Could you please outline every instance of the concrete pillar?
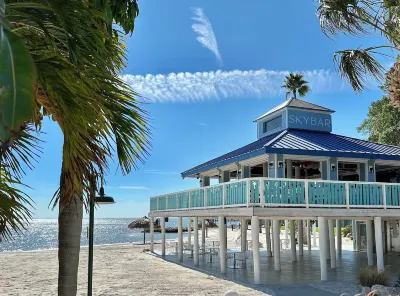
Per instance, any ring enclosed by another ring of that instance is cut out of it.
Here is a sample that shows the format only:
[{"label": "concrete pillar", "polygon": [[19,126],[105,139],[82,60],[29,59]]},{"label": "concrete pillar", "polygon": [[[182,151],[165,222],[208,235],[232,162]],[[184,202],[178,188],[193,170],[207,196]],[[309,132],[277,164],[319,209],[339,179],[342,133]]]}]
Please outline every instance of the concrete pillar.
[{"label": "concrete pillar", "polygon": [[263,177],[267,177],[269,176],[268,171],[269,173],[268,162],[264,162],[266,163],[263,163]]},{"label": "concrete pillar", "polygon": [[382,221],[381,217],[375,217],[374,220],[375,234],[376,246],[377,266],[378,271],[383,271],[384,269],[383,247],[382,232]]},{"label": "concrete pillar", "polygon": [[226,230],[225,217],[223,216],[219,216],[219,230],[220,250],[220,255],[219,257],[220,261],[220,265],[221,273],[226,273],[226,247]]},{"label": "concrete pillar", "polygon": [[316,247],[317,247],[317,243],[316,236],[317,238],[316,228],[316,224],[315,222],[312,226],[313,240],[313,246]]},{"label": "concrete pillar", "polygon": [[161,217],[161,233],[162,237],[161,250],[162,256],[165,256],[166,254],[166,243],[165,226],[165,217]]},{"label": "concrete pillar", "polygon": [[154,252],[154,217],[151,217],[150,220],[150,252]]},{"label": "concrete pillar", "polygon": [[341,220],[336,220],[336,229],[337,245],[337,253],[340,254],[342,253],[342,238],[341,225]]},{"label": "concrete pillar", "polygon": [[330,249],[331,268],[336,268],[336,255],[335,244],[334,225],[334,220],[330,219],[328,220],[329,230],[329,239],[330,245],[329,249]]},{"label": "concrete pillar", "polygon": [[260,274],[260,260],[259,239],[259,229],[258,231],[259,225],[259,217],[257,216],[252,216],[251,223],[251,230],[253,249],[253,260],[254,278],[255,284],[260,284],[261,275]]},{"label": "concrete pillar", "polygon": [[231,181],[230,180],[230,172],[229,170],[227,171],[221,171],[219,177],[219,183],[223,183]]},{"label": "concrete pillar", "polygon": [[306,229],[307,233],[307,244],[308,250],[310,253],[311,249],[311,220],[307,220],[307,225]]},{"label": "concrete pillar", "polygon": [[328,245],[326,243],[326,230],[325,218],[323,217],[318,217],[319,234],[319,238],[320,258],[321,280],[325,282],[328,278],[327,262],[326,258]]},{"label": "concrete pillar", "polygon": [[191,223],[192,219],[191,217],[186,218],[188,219],[188,243],[191,244],[191,240],[192,232],[191,234],[192,222]]},{"label": "concrete pillar", "polygon": [[179,261],[183,261],[183,240],[182,217],[178,217],[178,259]]},{"label": "concrete pillar", "polygon": [[296,166],[295,167],[295,179],[300,179],[301,176],[300,171],[300,166],[298,165]]},{"label": "concrete pillar", "polygon": [[303,220],[299,220],[298,223],[298,234],[299,250],[299,255],[302,256],[303,254],[303,248],[304,244],[303,237]]},{"label": "concrete pillar", "polygon": [[367,178],[368,182],[376,182],[375,162],[375,161],[376,160],[368,160],[367,167]]},{"label": "concrete pillar", "polygon": [[247,250],[247,228],[248,226],[247,219],[243,218],[241,220],[241,251],[244,252]]},{"label": "concrete pillar", "polygon": [[373,266],[374,265],[373,254],[373,231],[372,220],[367,220],[366,223],[366,227],[367,245],[367,252],[368,264],[369,266]]},{"label": "concrete pillar", "polygon": [[286,160],[286,164],[287,178],[289,179],[293,179],[293,171],[292,160]]},{"label": "concrete pillar", "polygon": [[326,229],[325,233],[325,237],[327,249],[326,258],[329,259],[330,259],[330,247],[329,234],[329,230],[328,219],[323,220],[325,221],[325,229]]},{"label": "concrete pillar", "polygon": [[273,257],[274,255],[274,237],[275,237],[274,233],[273,220],[269,220],[272,222],[270,222],[271,226],[271,253]]},{"label": "concrete pillar", "polygon": [[290,220],[290,240],[291,244],[292,260],[293,262],[297,261],[296,251],[296,247],[295,230],[295,222],[294,220]]},{"label": "concrete pillar", "polygon": [[198,221],[198,217],[194,217],[194,263],[195,265],[199,265],[199,244]]},{"label": "concrete pillar", "polygon": [[287,240],[288,240],[289,236],[289,221],[287,220],[285,220],[285,224],[284,227],[285,225],[284,232],[284,239]]},{"label": "concrete pillar", "polygon": [[273,229],[274,257],[274,264],[276,272],[281,270],[280,255],[280,220],[273,220]]},{"label": "concrete pillar", "polygon": [[266,249],[267,257],[271,257],[272,256],[271,243],[270,224],[270,220],[265,220],[265,224],[266,242]]},{"label": "concrete pillar", "polygon": [[353,251],[359,251],[358,244],[358,229],[357,225],[358,226],[355,220],[352,220],[352,225],[353,241]]},{"label": "concrete pillar", "polygon": [[337,158],[332,157],[330,158],[329,159],[328,164],[329,176],[329,180],[338,180],[338,163]]},{"label": "concrete pillar", "polygon": [[204,257],[205,253],[204,250],[205,252],[205,240],[206,242],[205,237],[206,239],[205,232],[205,218],[202,219],[201,232],[201,245],[203,257]]},{"label": "concrete pillar", "polygon": [[201,176],[200,179],[200,187],[203,187],[210,186],[210,177],[208,176]]}]

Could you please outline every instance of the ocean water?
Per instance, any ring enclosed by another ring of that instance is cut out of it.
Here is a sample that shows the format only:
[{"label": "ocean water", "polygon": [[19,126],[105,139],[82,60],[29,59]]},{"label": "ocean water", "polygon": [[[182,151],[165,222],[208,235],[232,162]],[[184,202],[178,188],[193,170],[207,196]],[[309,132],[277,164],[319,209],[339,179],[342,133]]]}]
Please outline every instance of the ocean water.
[{"label": "ocean water", "polygon": [[[58,247],[58,223],[57,219],[34,219],[26,227],[27,229],[20,234],[15,236],[9,241],[0,241],[0,252],[11,251],[26,251],[46,249],[54,249]],[[143,234],[140,229],[129,229],[128,224],[137,218],[125,218],[123,219],[95,219],[94,236],[94,244],[97,245],[109,244],[126,243],[143,242]],[[84,219],[82,228],[81,243],[82,246],[87,246],[88,242],[87,231],[89,223],[88,219]],[[170,218],[166,226],[171,227],[177,226],[177,219]],[[173,239],[177,237],[177,234],[167,233],[166,236],[167,239]],[[155,240],[161,240],[161,234],[155,232]],[[183,226],[187,226],[187,219],[183,219]],[[146,232],[146,240],[150,241],[150,235]]]}]

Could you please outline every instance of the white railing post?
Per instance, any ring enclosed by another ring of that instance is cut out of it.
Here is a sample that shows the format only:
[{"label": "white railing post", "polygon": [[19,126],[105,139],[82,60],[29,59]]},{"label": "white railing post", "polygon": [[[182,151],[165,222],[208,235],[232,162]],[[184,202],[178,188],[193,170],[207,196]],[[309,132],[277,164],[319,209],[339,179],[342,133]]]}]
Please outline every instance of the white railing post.
[{"label": "white railing post", "polygon": [[305,196],[305,202],[306,208],[309,208],[309,182],[307,179],[304,184],[305,188],[304,192]]},{"label": "white railing post", "polygon": [[383,193],[382,191],[383,205],[384,209],[388,208],[387,207],[386,192],[386,186],[388,185],[384,184],[382,186]]},{"label": "white railing post", "polygon": [[207,191],[205,187],[203,187],[204,197],[204,207],[207,207]]},{"label": "white railing post", "polygon": [[247,181],[246,179],[247,192],[246,190],[247,194],[247,207],[251,206],[250,205],[251,191],[251,186],[249,178]]},{"label": "white railing post", "polygon": [[346,208],[348,208],[349,210],[350,206],[350,199],[349,201],[350,197],[349,199],[350,194],[350,190],[349,183],[346,182],[345,185],[345,196]]},{"label": "white railing post", "polygon": [[265,200],[264,196],[265,198],[264,189],[264,182],[263,178],[260,178],[259,181],[259,190],[260,202],[260,206],[263,207],[265,206]]},{"label": "white railing post", "polygon": [[222,206],[224,209],[226,202],[226,184],[222,184],[223,188],[223,195],[222,202]]}]

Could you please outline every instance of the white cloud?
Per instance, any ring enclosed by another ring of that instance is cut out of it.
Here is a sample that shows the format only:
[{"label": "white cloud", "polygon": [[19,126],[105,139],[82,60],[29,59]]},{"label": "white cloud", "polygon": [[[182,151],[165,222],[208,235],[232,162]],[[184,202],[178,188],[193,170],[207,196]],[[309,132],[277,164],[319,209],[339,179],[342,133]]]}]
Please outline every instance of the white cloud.
[{"label": "white cloud", "polygon": [[147,190],[150,188],[143,186],[119,186],[118,188],[122,189],[135,190]]},{"label": "white cloud", "polygon": [[[140,75],[123,75],[122,79],[132,87],[137,92],[144,97],[152,101],[165,102],[184,102],[246,97],[247,98],[269,98],[279,96],[284,96],[285,92],[281,87],[285,78],[289,71],[277,71],[261,69],[244,71],[240,70],[199,72],[191,73],[186,72],[154,75],[148,74],[144,76]],[[296,71],[304,74],[304,78],[309,82],[311,89],[313,93],[326,93],[338,91],[348,87],[335,72],[328,70],[314,70],[310,71]]]},{"label": "white cloud", "polygon": [[180,173],[176,172],[163,170],[154,169],[152,170],[145,170],[144,172],[147,174],[154,174],[171,175],[176,175]]},{"label": "white cloud", "polygon": [[196,123],[200,126],[204,126],[203,127],[209,126],[209,124],[202,122],[201,122]]},{"label": "white cloud", "polygon": [[219,51],[217,41],[211,23],[205,14],[203,8],[192,8],[194,16],[192,18],[196,23],[192,24],[192,28],[197,35],[198,35],[196,39],[205,47],[214,53],[215,56],[219,65],[222,66],[222,58]]}]

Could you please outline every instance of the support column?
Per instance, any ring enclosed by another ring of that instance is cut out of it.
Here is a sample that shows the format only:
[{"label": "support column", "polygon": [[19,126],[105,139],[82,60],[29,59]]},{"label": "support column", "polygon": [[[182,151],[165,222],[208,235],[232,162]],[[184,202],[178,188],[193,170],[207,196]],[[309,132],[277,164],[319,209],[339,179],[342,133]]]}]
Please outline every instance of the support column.
[{"label": "support column", "polygon": [[274,255],[274,237],[275,237],[274,233],[273,220],[270,220],[271,228],[271,253],[273,257]]},{"label": "support column", "polygon": [[293,169],[292,160],[286,160],[286,164],[287,178],[289,179],[293,179]]},{"label": "support column", "polygon": [[336,220],[336,225],[337,247],[337,253],[340,255],[342,252],[342,237],[341,224],[341,220]]},{"label": "support column", "polygon": [[284,239],[287,240],[289,239],[289,221],[287,220],[285,220],[285,224],[284,227],[285,225],[284,232]]},{"label": "support column", "polygon": [[205,237],[206,239],[205,234],[205,218],[202,218],[201,233],[201,245],[203,257],[205,256]]},{"label": "support column", "polygon": [[194,217],[194,265],[199,265],[199,244],[198,221],[198,217]]},{"label": "support column", "polygon": [[226,273],[226,230],[225,217],[223,216],[219,216],[219,230],[220,250],[220,255],[219,257],[220,261],[220,265],[221,273]]},{"label": "support column", "polygon": [[373,254],[373,233],[372,220],[367,220],[366,223],[366,227],[367,245],[367,252],[368,264],[369,266],[373,266],[374,265]]},{"label": "support column", "polygon": [[264,162],[266,163],[263,163],[263,177],[267,177],[269,176],[268,172],[269,170],[268,166],[268,162]]},{"label": "support column", "polygon": [[303,254],[303,248],[304,244],[303,237],[304,236],[303,231],[303,220],[299,220],[298,223],[298,234],[299,250],[299,255],[302,256]]},{"label": "support column", "polygon": [[313,246],[316,247],[317,247],[316,232],[316,224],[315,222],[312,226],[313,240]]},{"label": "support column", "polygon": [[382,230],[382,221],[381,217],[375,217],[374,220],[375,233],[376,247],[377,264],[377,268],[379,272],[384,270],[384,266],[383,249]]},{"label": "support column", "polygon": [[178,259],[179,261],[183,261],[183,239],[182,222],[182,217],[178,217]]},{"label": "support column", "polygon": [[325,218],[323,217],[318,217],[319,234],[319,238],[320,258],[321,280],[325,282],[328,278],[327,265],[326,255],[327,253],[326,236],[326,229]]},{"label": "support column", "polygon": [[150,252],[154,252],[154,217],[151,217],[150,220]]},{"label": "support column", "polygon": [[330,256],[330,247],[329,232],[329,228],[328,219],[325,219],[325,230],[326,228],[325,235],[326,244],[327,248],[326,259],[331,259]]},{"label": "support column", "polygon": [[295,179],[300,179],[301,174],[300,173],[300,166],[298,165],[296,166],[295,167]]},{"label": "support column", "polygon": [[271,244],[270,226],[270,220],[265,220],[265,224],[266,242],[266,249],[267,257],[272,257]]},{"label": "support column", "polygon": [[241,220],[241,252],[245,252],[247,249],[247,228],[248,226],[247,219],[243,218]]},{"label": "support column", "polygon": [[328,221],[329,229],[329,233],[330,251],[331,267],[332,268],[336,268],[336,255],[335,244],[334,225],[334,220],[330,219]]},{"label": "support column", "polygon": [[357,226],[358,226],[355,220],[352,220],[352,225],[353,241],[353,251],[359,251],[358,246],[358,230]]},{"label": "support column", "polygon": [[260,260],[259,239],[259,217],[257,216],[252,216],[251,223],[252,245],[253,243],[253,260],[254,278],[255,284],[260,284],[260,277],[261,279],[260,270]]},{"label": "support column", "polygon": [[162,239],[161,250],[162,256],[165,256],[166,254],[166,243],[165,226],[165,217],[161,217],[161,229]]},{"label": "support column", "polygon": [[191,240],[192,232],[191,234],[192,230],[191,232],[192,224],[192,218],[190,217],[188,217],[188,244],[191,245]]},{"label": "support column", "polygon": [[297,260],[296,251],[296,247],[295,230],[295,222],[294,220],[290,220],[290,240],[291,244],[292,258],[292,262],[298,261]]},{"label": "support column", "polygon": [[280,255],[280,220],[273,220],[273,231],[274,251],[274,264],[276,272],[281,270]]},{"label": "support column", "polygon": [[307,244],[308,250],[310,253],[311,249],[311,220],[307,220],[307,229],[306,227],[307,235]]}]

